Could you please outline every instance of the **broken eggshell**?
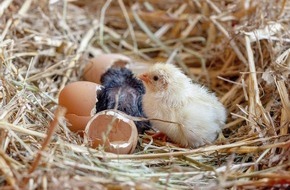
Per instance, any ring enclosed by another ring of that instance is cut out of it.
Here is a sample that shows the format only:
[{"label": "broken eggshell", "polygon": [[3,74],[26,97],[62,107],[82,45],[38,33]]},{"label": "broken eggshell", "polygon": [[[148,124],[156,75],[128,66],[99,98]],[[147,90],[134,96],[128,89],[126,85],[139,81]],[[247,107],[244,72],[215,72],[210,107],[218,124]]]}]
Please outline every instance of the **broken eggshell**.
[{"label": "broken eggshell", "polygon": [[71,131],[75,132],[79,132],[84,131],[86,125],[89,120],[94,113],[95,107],[97,100],[97,91],[102,87],[96,83],[85,81],[78,81],[69,84],[62,89],[59,96],[59,104],[67,109],[66,115],[65,116],[68,121],[68,127]]},{"label": "broken eggshell", "polygon": [[65,117],[66,118],[68,122],[67,121],[67,126],[72,132],[80,134],[82,136],[85,129],[85,127],[91,118],[91,116],[80,116],[73,114],[66,114]]},{"label": "broken eggshell", "polygon": [[98,83],[100,84],[100,79],[102,75],[103,74],[110,68],[113,66],[124,67],[129,63],[131,63],[132,62],[130,58],[126,56],[119,54],[102,54],[98,56],[98,57],[90,59],[89,63],[88,63],[84,69],[83,74],[84,79],[88,81]]},{"label": "broken eggshell", "polygon": [[96,114],[88,123],[85,130],[85,142],[89,144],[91,147],[96,148],[103,145],[105,151],[114,153],[119,154],[124,154],[133,153],[137,145],[138,134],[137,129],[133,121],[127,118],[125,113],[121,112],[117,110],[105,110]]}]

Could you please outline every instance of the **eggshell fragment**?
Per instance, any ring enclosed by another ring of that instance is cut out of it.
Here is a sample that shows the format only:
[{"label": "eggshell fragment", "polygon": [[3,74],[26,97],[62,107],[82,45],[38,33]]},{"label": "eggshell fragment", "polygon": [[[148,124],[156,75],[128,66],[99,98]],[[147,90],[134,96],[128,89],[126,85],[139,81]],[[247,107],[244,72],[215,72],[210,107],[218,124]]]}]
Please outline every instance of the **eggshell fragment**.
[{"label": "eggshell fragment", "polygon": [[90,116],[91,114],[92,109],[94,109],[97,101],[97,90],[99,90],[101,86],[92,82],[84,81],[77,81],[79,82],[74,82],[69,84],[62,89],[59,96],[59,104],[67,108],[67,114],[74,114],[80,116]]},{"label": "eggshell fragment", "polygon": [[71,83],[64,87],[61,91],[59,97],[59,104],[67,109],[67,112],[65,116],[68,122],[67,125],[70,130],[74,132],[82,134],[85,129],[86,124],[87,124],[91,117],[91,113],[94,113],[95,105],[97,101],[97,91],[102,87],[95,83],[84,81],[79,81],[77,82]]},{"label": "eggshell fragment", "polygon": [[100,85],[100,79],[102,75],[103,74],[110,68],[113,66],[125,67],[128,63],[132,62],[130,58],[126,56],[119,54],[102,54],[97,57],[92,59],[91,59],[84,69],[83,76],[85,80],[92,82],[99,83]]},{"label": "eggshell fragment", "polygon": [[137,143],[138,134],[137,129],[133,121],[125,117],[126,114],[116,110],[106,110],[96,114],[88,124],[85,130],[85,140],[94,148],[100,146],[104,146],[104,150],[110,152],[120,154],[124,154],[133,153],[136,147]]},{"label": "eggshell fragment", "polygon": [[149,69],[152,64],[147,63],[143,62],[132,62],[128,64],[127,63],[126,68],[127,68],[132,71],[135,75],[139,75],[143,73]]},{"label": "eggshell fragment", "polygon": [[66,114],[65,117],[67,120],[68,121],[67,126],[71,131],[79,134],[83,135],[83,133],[87,124],[91,118],[91,116],[80,116],[73,114]]}]

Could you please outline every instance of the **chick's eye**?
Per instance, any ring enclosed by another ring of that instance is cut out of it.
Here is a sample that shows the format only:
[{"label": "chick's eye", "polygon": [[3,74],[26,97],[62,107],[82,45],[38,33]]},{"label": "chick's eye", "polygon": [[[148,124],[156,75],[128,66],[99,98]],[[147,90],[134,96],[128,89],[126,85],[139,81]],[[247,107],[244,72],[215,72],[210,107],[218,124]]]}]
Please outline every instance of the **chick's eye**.
[{"label": "chick's eye", "polygon": [[157,76],[153,76],[153,80],[156,81],[160,78]]}]

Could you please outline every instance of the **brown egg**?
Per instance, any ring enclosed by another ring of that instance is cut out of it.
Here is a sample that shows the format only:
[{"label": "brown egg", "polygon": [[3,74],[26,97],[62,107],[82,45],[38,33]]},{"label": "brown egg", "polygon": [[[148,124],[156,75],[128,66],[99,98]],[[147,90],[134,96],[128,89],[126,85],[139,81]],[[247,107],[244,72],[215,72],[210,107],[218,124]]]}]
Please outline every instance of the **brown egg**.
[{"label": "brown egg", "polygon": [[59,104],[67,109],[66,115],[65,116],[68,121],[68,126],[71,131],[76,132],[80,131],[84,131],[86,125],[89,120],[94,113],[95,105],[97,101],[97,90],[99,90],[101,86],[95,83],[90,82],[86,81],[77,81],[79,82],[74,82],[69,84],[62,89],[59,96]]},{"label": "brown egg", "polygon": [[137,129],[133,121],[127,118],[125,113],[115,110],[106,110],[96,114],[88,124],[85,130],[85,140],[88,144],[94,148],[101,146],[104,146],[104,151],[120,154],[124,154],[133,153],[136,147],[137,143],[138,134]]},{"label": "brown egg", "polygon": [[83,76],[85,80],[92,82],[99,83],[100,85],[100,79],[102,75],[103,74],[110,68],[113,66],[117,66],[124,67],[129,63],[132,62],[130,58],[126,56],[119,54],[102,54],[97,57],[92,59],[91,59],[84,69]]}]

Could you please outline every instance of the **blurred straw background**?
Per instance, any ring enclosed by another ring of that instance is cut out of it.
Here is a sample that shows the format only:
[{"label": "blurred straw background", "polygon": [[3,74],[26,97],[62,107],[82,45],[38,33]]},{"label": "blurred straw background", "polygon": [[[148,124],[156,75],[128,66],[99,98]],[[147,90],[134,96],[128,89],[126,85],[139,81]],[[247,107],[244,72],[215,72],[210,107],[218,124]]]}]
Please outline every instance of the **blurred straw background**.
[{"label": "blurred straw background", "polygon": [[[0,5],[0,184],[0,189],[202,189],[290,189],[290,137],[289,133],[290,115],[289,88],[290,60],[290,3],[286,0],[277,1],[273,0],[221,0],[140,0],[136,1],[122,0],[95,1],[91,0],[1,0]],[[133,155],[116,155],[88,148],[82,145],[83,140],[68,130],[64,121],[62,110],[57,108],[59,90],[70,82],[82,80],[82,71],[89,59],[103,53],[123,53],[138,62],[150,63],[161,62],[172,62],[178,65],[193,79],[207,86],[216,93],[228,110],[228,120],[223,132],[226,139],[194,150],[180,148],[173,145],[147,140],[144,136],[140,136],[140,145]]]}]

